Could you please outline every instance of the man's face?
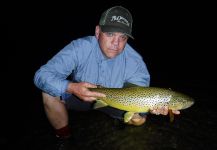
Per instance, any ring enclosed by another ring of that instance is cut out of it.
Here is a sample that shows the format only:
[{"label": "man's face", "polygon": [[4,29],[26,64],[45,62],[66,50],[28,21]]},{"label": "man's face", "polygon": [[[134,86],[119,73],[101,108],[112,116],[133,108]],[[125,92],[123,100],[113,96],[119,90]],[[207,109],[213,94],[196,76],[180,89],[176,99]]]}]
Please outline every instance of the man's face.
[{"label": "man's face", "polygon": [[128,38],[128,36],[122,33],[118,32],[105,32],[105,33],[101,31],[99,26],[96,26],[96,29],[95,34],[97,39],[98,39],[100,47],[104,55],[108,58],[113,58],[120,54],[123,50],[127,42]]}]

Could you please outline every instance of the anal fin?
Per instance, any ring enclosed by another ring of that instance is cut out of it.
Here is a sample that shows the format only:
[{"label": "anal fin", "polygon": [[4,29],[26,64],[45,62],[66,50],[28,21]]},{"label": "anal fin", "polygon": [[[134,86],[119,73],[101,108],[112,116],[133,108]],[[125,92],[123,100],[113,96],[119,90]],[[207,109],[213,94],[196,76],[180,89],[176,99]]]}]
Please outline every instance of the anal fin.
[{"label": "anal fin", "polygon": [[135,112],[126,112],[124,115],[124,121],[125,123],[129,122],[132,118]]}]

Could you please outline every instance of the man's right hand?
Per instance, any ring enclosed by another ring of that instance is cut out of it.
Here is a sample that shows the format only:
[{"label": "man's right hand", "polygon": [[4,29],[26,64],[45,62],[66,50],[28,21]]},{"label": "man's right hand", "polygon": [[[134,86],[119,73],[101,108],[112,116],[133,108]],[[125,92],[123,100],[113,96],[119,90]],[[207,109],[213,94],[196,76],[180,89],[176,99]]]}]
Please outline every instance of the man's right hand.
[{"label": "man's right hand", "polygon": [[93,84],[86,82],[74,83],[70,82],[68,85],[67,92],[75,95],[79,98],[84,101],[91,102],[96,100],[98,96],[99,97],[106,97],[106,95],[98,92],[91,91],[87,88],[97,88],[97,86]]}]

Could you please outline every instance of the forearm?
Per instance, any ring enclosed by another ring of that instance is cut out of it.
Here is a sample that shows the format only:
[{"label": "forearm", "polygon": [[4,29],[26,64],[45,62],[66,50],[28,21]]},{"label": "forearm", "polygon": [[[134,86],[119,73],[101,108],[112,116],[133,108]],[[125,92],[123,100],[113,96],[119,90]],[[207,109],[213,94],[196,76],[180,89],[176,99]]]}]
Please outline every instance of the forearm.
[{"label": "forearm", "polygon": [[53,96],[60,96],[66,91],[69,81],[65,79],[46,71],[39,69],[35,74],[34,79],[34,83],[38,88],[47,93]]}]

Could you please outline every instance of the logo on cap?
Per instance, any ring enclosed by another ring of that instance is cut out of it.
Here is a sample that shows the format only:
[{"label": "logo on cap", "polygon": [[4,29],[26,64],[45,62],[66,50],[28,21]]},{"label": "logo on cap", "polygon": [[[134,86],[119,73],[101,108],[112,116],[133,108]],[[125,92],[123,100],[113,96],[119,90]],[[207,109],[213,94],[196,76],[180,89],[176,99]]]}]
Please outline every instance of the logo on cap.
[{"label": "logo on cap", "polygon": [[112,16],[111,21],[118,21],[116,22],[122,23],[128,26],[130,25],[128,21],[128,20],[121,16]]}]

